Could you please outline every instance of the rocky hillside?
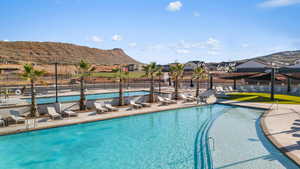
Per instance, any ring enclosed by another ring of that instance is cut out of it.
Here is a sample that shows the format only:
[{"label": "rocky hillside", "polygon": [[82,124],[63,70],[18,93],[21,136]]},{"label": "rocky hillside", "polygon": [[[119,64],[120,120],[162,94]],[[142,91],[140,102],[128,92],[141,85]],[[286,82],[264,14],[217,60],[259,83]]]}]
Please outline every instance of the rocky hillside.
[{"label": "rocky hillside", "polygon": [[57,58],[58,62],[66,64],[78,63],[82,59],[84,59],[91,63],[102,65],[123,64],[139,64],[139,62],[130,57],[121,49],[104,50],[71,44],[66,43],[44,42],[24,42],[26,41],[8,42],[0,41],[0,63],[16,63],[16,64],[29,61],[41,64],[45,64],[54,63]]},{"label": "rocky hillside", "polygon": [[279,66],[284,66],[291,65],[295,64],[296,61],[300,61],[300,50],[296,50],[298,51],[290,51],[280,52],[272,54],[265,56],[258,57],[250,59],[244,60],[242,62],[249,60],[253,60],[261,62],[270,65],[272,62]]}]

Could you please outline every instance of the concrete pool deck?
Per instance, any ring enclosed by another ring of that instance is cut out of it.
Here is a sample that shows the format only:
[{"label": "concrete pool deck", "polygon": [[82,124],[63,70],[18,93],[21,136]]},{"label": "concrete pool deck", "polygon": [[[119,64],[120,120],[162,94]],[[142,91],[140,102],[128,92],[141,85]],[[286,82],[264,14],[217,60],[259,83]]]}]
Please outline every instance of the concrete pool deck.
[{"label": "concrete pool deck", "polygon": [[299,166],[300,166],[300,105],[286,104],[273,104],[263,103],[243,102],[239,102],[228,100],[223,100],[218,103],[240,106],[256,108],[266,109],[266,112],[261,116],[260,123],[266,137],[283,153],[287,156]]},{"label": "concrete pool deck", "polygon": [[111,112],[100,114],[95,114],[95,111],[91,110],[87,112],[82,113],[78,113],[78,117],[73,117],[65,118],[62,120],[52,120],[48,118],[50,117],[45,117],[37,118],[36,120],[35,127],[30,127],[26,126],[26,122],[25,124],[19,124],[11,125],[7,127],[4,127],[0,128],[0,136],[3,135],[20,133],[25,132],[38,130],[52,128],[65,126],[79,124],[83,123],[92,122],[117,118],[131,116],[135,115],[151,113],[156,112],[181,108],[186,108],[190,107],[199,106],[200,105],[195,103],[197,102],[183,103],[182,101],[178,101],[177,104],[171,104],[167,106],[163,106],[159,103],[155,103],[151,104],[151,107],[147,107],[139,109],[132,110],[128,110],[129,107],[120,108],[119,111],[115,112]]}]

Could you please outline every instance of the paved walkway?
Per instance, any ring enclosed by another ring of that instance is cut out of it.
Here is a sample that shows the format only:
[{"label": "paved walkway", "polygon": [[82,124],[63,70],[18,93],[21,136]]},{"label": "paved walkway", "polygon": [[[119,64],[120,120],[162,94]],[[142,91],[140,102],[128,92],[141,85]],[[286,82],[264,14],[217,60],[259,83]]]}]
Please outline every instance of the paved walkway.
[{"label": "paved walkway", "polygon": [[179,100],[177,104],[172,104],[167,106],[163,106],[159,103],[152,104],[151,107],[134,110],[129,110],[129,107],[123,108],[119,108],[121,109],[117,112],[112,112],[101,114],[96,114],[95,111],[91,111],[84,113],[78,113],[78,117],[75,117],[65,118],[62,120],[52,120],[47,117],[35,119],[37,120],[35,127],[32,126],[31,128],[26,127],[26,124],[21,124],[11,125],[7,127],[1,128],[0,129],[0,135],[12,134],[29,131],[51,128],[70,125],[83,123],[97,121],[105,120],[115,118],[130,116],[134,115],[150,113],[167,110],[197,106],[199,106],[196,102],[188,103],[182,103],[184,102],[180,101]]},{"label": "paved walkway", "polygon": [[292,160],[300,166],[300,105],[286,104],[281,104],[279,105],[275,104],[259,103],[241,102],[229,101],[221,101],[220,103],[235,105],[250,107],[267,109],[266,113],[262,115],[261,122],[261,126],[265,134],[269,139],[280,151],[288,156]]}]

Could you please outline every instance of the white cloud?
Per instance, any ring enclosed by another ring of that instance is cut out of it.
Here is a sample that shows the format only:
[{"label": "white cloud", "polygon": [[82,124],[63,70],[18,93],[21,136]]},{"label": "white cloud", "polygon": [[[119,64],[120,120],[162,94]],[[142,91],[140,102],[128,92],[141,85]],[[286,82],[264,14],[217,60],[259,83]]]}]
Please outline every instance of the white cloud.
[{"label": "white cloud", "polygon": [[246,43],[245,43],[240,46],[243,48],[248,48],[250,45]]},{"label": "white cloud", "polygon": [[260,7],[277,7],[288,6],[298,4],[300,4],[300,0],[267,0],[263,2],[258,5]]},{"label": "white cloud", "polygon": [[113,41],[119,41],[123,40],[123,37],[121,35],[117,34],[115,34],[112,38]]},{"label": "white cloud", "polygon": [[88,40],[92,42],[100,43],[104,41],[101,37],[97,36],[93,36]]},{"label": "white cloud", "polygon": [[220,41],[216,39],[212,38],[209,38],[206,42],[206,44],[208,47],[209,48],[216,50],[220,48]]},{"label": "white cloud", "polygon": [[180,11],[181,7],[182,9],[183,4],[179,1],[173,1],[175,2],[170,2],[166,8],[166,10],[173,12],[178,11]]},{"label": "white cloud", "polygon": [[161,44],[153,44],[148,46],[147,46],[146,50],[160,50],[165,49],[165,45]]},{"label": "white cloud", "polygon": [[189,50],[185,49],[177,49],[176,52],[178,54],[189,54],[191,52]]},{"label": "white cloud", "polygon": [[133,47],[132,48],[137,46],[137,43],[133,42],[132,42],[128,44],[129,47]]},{"label": "white cloud", "polygon": [[193,16],[198,17],[200,16],[200,13],[196,11],[194,11],[193,14]]},{"label": "white cloud", "polygon": [[210,55],[219,55],[220,53],[216,51],[208,51],[207,53]]},{"label": "white cloud", "polygon": [[5,42],[6,42],[10,41],[7,39],[2,40]]}]

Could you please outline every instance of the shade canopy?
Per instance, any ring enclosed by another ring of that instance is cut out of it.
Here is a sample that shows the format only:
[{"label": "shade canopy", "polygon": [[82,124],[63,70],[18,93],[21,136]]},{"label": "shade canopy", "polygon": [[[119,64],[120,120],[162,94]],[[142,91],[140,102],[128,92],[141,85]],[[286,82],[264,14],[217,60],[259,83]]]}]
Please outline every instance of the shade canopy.
[{"label": "shade canopy", "polygon": [[283,75],[287,78],[293,79],[296,80],[300,80],[300,75],[298,74],[281,74]]},{"label": "shade canopy", "polygon": [[[271,73],[258,73],[260,74],[254,75],[252,76],[247,79],[262,81],[271,81],[272,79]],[[280,74],[276,74],[275,76],[275,80],[277,81],[281,81],[286,80],[286,77],[284,75]]]},{"label": "shade canopy", "polygon": [[258,73],[230,73],[229,75],[223,76],[218,77],[222,79],[232,80],[236,80],[247,79],[247,78],[257,74]]},{"label": "shade canopy", "polygon": [[300,72],[300,63],[290,66],[280,68],[279,71],[282,73],[293,73]]}]

